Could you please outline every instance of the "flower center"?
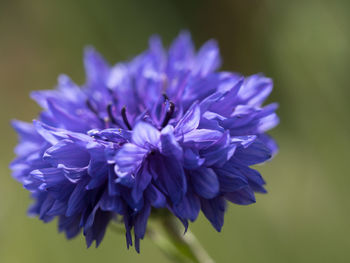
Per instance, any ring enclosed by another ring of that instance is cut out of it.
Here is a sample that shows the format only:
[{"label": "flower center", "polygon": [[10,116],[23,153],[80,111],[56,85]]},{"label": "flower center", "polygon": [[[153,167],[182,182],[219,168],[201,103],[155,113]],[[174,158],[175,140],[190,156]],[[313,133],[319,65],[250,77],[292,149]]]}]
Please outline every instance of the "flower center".
[{"label": "flower center", "polygon": [[169,107],[167,111],[161,126],[164,127],[166,126],[172,117],[174,113],[175,108],[175,104],[171,101],[170,101],[168,97],[164,92],[163,96],[166,102],[168,101],[169,103]]},{"label": "flower center", "polygon": [[[96,108],[92,103],[90,100],[86,100],[86,105],[89,110],[96,115],[96,116],[108,129],[108,122],[112,122],[111,123],[120,127],[121,126],[117,119],[114,116],[113,109],[113,105],[112,103],[108,103],[106,111],[107,110],[108,117],[102,118],[100,114]],[[128,130],[132,130],[132,127],[129,122],[126,113],[126,107],[124,106],[121,110],[121,115],[124,123]]]}]

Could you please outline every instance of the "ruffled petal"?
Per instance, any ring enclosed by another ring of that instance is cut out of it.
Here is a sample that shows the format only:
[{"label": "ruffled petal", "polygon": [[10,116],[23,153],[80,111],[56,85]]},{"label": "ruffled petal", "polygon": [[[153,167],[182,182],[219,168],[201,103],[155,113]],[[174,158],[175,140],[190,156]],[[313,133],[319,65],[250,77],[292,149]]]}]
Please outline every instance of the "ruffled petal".
[{"label": "ruffled petal", "polygon": [[216,174],[213,169],[204,167],[202,167],[198,169],[191,172],[191,179],[192,185],[197,194],[204,198],[209,199],[210,199],[216,196],[219,192],[219,182]]},{"label": "ruffled petal", "polygon": [[151,208],[149,204],[145,204],[145,205],[142,211],[136,215],[135,220],[134,233],[135,231],[135,248],[138,253],[140,252],[139,244],[138,240],[141,239],[143,239],[146,231],[147,221],[151,211]]},{"label": "ruffled petal", "polygon": [[219,49],[216,41],[214,40],[209,40],[204,44],[198,52],[195,61],[194,70],[193,68],[194,74],[198,74],[203,77],[214,71],[220,67],[221,63],[221,61]]},{"label": "ruffled petal", "polygon": [[204,163],[205,159],[200,157],[198,151],[197,152],[192,149],[189,148],[185,150],[184,155],[184,167],[189,170],[196,169],[199,167]]},{"label": "ruffled petal", "polygon": [[206,217],[217,231],[220,232],[224,222],[224,214],[226,210],[226,203],[223,197],[218,196],[212,199],[207,199],[201,198],[201,208],[203,212]]},{"label": "ruffled petal", "polygon": [[160,152],[164,155],[169,157],[174,158],[180,161],[183,159],[183,150],[182,148],[176,140],[176,139],[173,132],[174,132],[174,128],[172,126],[168,125],[161,132],[160,140],[161,142],[161,147]]},{"label": "ruffled petal", "polygon": [[253,142],[250,146],[246,148],[242,147],[237,148],[237,149],[232,159],[238,163],[246,165],[252,165],[264,162],[268,160],[272,157],[271,151],[262,143],[258,141]]},{"label": "ruffled petal", "polygon": [[230,192],[225,194],[225,198],[231,202],[241,205],[248,205],[256,202],[255,196],[253,190],[248,186],[246,187],[241,189],[234,192]]},{"label": "ruffled petal", "polygon": [[155,156],[149,160],[152,166],[152,170],[158,174],[158,179],[159,185],[167,194],[170,199],[174,204],[178,204],[181,201],[187,190],[187,183],[184,171],[182,165],[177,161],[167,157],[163,156]]},{"label": "ruffled petal", "polygon": [[48,162],[53,166],[57,167],[60,163],[67,167],[86,167],[90,160],[90,156],[87,150],[79,145],[70,140],[63,140],[48,149],[44,154],[43,159]]},{"label": "ruffled petal", "polygon": [[148,188],[146,189],[145,194],[146,197],[153,207],[157,208],[161,208],[165,207],[166,203],[166,199],[165,197],[154,185],[150,184]]},{"label": "ruffled petal", "polygon": [[240,99],[242,104],[248,104],[254,106],[261,106],[261,105],[269,95],[271,92],[273,87],[273,83],[271,79],[259,74],[256,74],[246,78],[245,82],[241,90],[239,91],[238,96]]},{"label": "ruffled petal", "polygon": [[140,147],[144,148],[145,149],[157,148],[159,143],[160,133],[155,127],[145,122],[140,122],[138,123],[137,123],[133,130],[132,138],[132,142]]},{"label": "ruffled petal", "polygon": [[152,175],[151,175],[146,167],[145,167],[142,169],[136,174],[135,179],[135,183],[132,190],[132,196],[135,202],[138,202],[141,198],[143,195],[144,190],[146,189],[150,182],[152,178]]},{"label": "ruffled petal", "polygon": [[115,157],[115,171],[117,175],[122,177],[131,173],[136,172],[136,171],[140,166],[145,157],[148,152],[149,151],[136,145],[131,143],[127,143],[123,145],[123,146],[117,153]]},{"label": "ruffled petal", "polygon": [[196,103],[192,105],[192,106],[178,123],[175,128],[175,131],[174,131],[177,136],[181,136],[196,129],[198,127],[200,120],[200,108]]},{"label": "ruffled petal", "polygon": [[177,216],[181,218],[190,220],[191,222],[195,221],[198,216],[200,209],[200,200],[198,196],[191,191],[188,191],[187,193],[181,202],[177,205],[173,207],[173,209]]}]

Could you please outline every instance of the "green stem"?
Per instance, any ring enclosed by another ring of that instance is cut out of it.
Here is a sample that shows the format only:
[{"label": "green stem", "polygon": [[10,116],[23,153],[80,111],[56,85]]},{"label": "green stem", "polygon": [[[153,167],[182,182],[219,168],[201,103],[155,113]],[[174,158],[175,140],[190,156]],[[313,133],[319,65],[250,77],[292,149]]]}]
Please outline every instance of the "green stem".
[{"label": "green stem", "polygon": [[184,235],[183,229],[178,222],[174,216],[168,215],[167,216],[163,216],[154,220],[154,224],[151,229],[150,226],[147,234],[151,239],[162,251],[168,258],[174,262],[203,263],[214,263],[214,261],[200,244],[194,235],[189,231]]}]

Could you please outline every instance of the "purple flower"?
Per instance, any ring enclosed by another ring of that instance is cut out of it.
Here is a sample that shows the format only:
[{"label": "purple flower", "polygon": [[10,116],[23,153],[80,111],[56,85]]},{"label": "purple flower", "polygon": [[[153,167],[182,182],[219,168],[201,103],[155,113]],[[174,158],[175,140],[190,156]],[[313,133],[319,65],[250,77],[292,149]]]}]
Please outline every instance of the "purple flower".
[{"label": "purple flower", "polygon": [[207,41],[196,54],[188,33],[181,33],[166,51],[158,37],[151,37],[148,50],[131,61],[110,66],[91,48],[86,49],[84,61],[87,77],[86,84],[80,88],[66,76],[60,76],[56,90],[32,92],[32,97],[44,110],[32,124],[14,120],[13,125],[21,138],[16,150],[17,157],[11,165],[14,177],[30,191],[35,201],[29,212],[46,222],[58,217],[59,231],[64,231],[68,239],[76,236],[82,228],[88,247],[95,241],[97,246],[103,238],[106,228],[111,220],[119,219],[124,221],[128,248],[134,242],[130,232],[133,228],[136,251],[139,251],[139,240],[144,238],[148,217],[159,209],[166,209],[176,216],[188,229],[188,221],[195,221],[201,210],[217,231],[222,229],[227,201],[242,205],[247,205],[255,202],[254,192],[265,192],[264,181],[259,172],[249,167],[269,160],[277,150],[276,143],[264,133],[277,125],[276,104],[262,105],[272,89],[272,80],[261,75],[255,75],[245,78],[238,74],[216,71],[221,63],[216,41]]}]

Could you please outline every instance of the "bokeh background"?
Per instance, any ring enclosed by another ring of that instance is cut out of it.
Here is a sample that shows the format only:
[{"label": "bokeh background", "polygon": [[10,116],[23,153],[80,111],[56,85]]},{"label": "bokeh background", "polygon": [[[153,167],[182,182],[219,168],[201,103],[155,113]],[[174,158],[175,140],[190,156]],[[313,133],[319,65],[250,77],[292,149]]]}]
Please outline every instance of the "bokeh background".
[{"label": "bokeh background", "polygon": [[68,73],[79,85],[84,82],[82,59],[82,48],[89,44],[93,45],[112,63],[130,58],[146,48],[149,35],[156,33],[162,36],[165,44],[169,44],[181,29],[190,29],[197,47],[209,38],[216,38],[221,48],[224,70],[239,71],[246,75],[261,72],[274,79],[275,87],[270,100],[280,102],[281,125],[271,132],[280,144],[280,152],[274,160],[260,168],[268,183],[269,195],[259,195],[257,204],[246,207],[230,205],[222,233],[216,233],[202,215],[191,228],[216,262],[350,262],[350,193],[349,153],[350,145],[349,103],[350,95],[349,83],[350,69],[350,0],[303,0],[299,1],[279,0],[217,0],[213,1],[165,0],[76,1],[66,0],[0,0],[0,123],[1,127],[0,170],[0,263],[46,262],[169,262],[147,237],[142,244],[141,256],[133,250],[126,250],[124,236],[109,231],[99,249],[91,248],[87,250],[82,235],[70,242],[57,232],[55,223],[46,224],[26,216],[26,209],[30,202],[28,192],[12,179],[8,164],[14,157],[13,151],[17,138],[9,123],[12,118],[31,121],[40,110],[29,97],[29,92],[33,90],[53,88],[59,73]]}]

